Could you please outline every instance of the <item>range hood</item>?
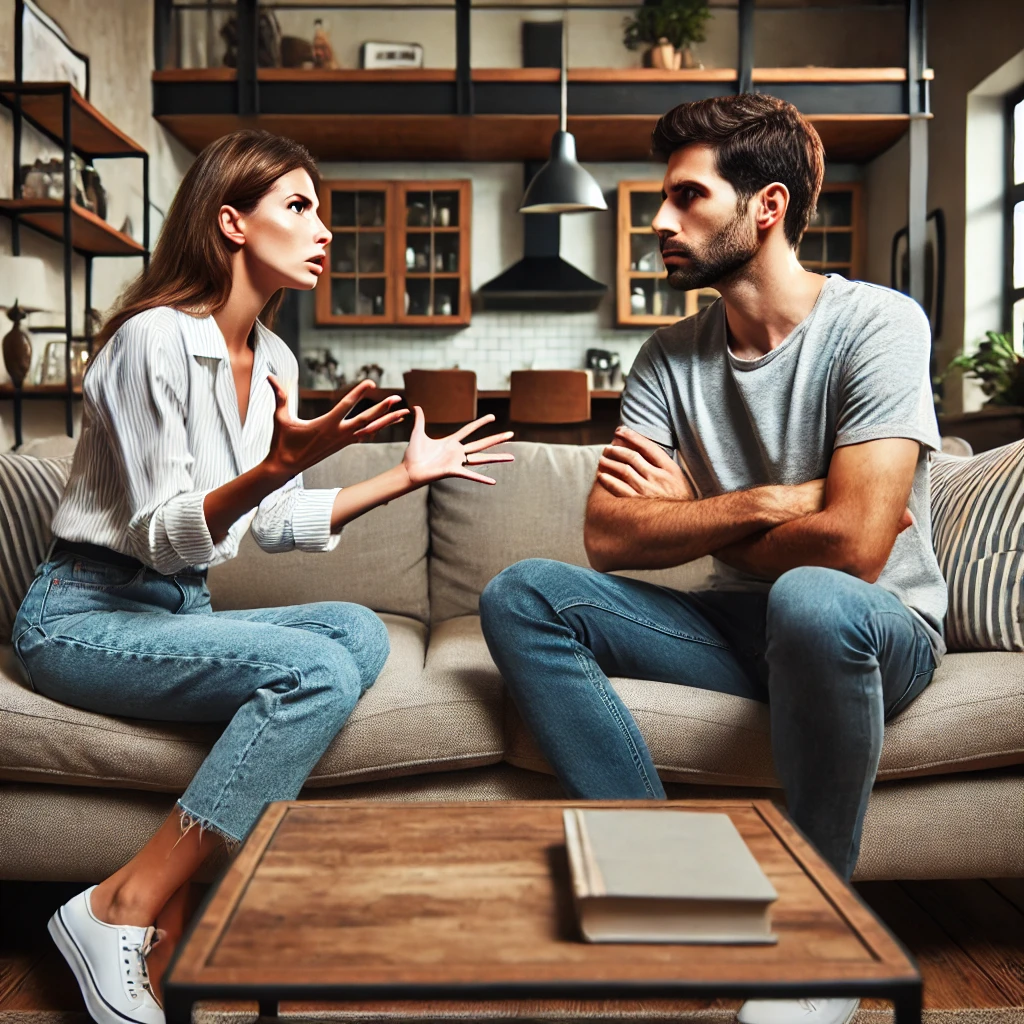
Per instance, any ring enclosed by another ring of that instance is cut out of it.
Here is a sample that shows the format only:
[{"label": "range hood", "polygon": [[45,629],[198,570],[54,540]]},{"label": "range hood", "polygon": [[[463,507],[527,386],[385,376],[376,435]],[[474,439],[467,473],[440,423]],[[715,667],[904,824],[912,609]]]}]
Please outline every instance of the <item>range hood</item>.
[{"label": "range hood", "polygon": [[578,312],[596,309],[608,291],[608,286],[593,279],[560,257],[560,214],[524,214],[524,255],[521,260],[477,290],[474,305],[484,311],[519,311]]}]

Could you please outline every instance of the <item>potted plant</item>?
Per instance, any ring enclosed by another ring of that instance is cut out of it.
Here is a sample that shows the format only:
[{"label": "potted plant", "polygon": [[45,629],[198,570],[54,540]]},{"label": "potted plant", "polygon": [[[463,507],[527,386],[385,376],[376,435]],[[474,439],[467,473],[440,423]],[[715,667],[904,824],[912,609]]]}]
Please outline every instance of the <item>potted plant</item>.
[{"label": "potted plant", "polygon": [[645,66],[668,68],[693,67],[694,63],[689,44],[703,42],[706,38],[706,23],[711,14],[706,0],[643,0],[643,4],[636,10],[635,16],[625,19],[623,44],[632,51],[646,44],[648,48],[644,55]]},{"label": "potted plant", "polygon": [[979,381],[983,392],[988,396],[983,409],[977,412],[939,417],[943,433],[954,433],[967,439],[976,451],[984,451],[1024,437],[1024,357],[1015,350],[1011,334],[988,331],[976,351],[956,356],[937,380],[942,381],[953,371],[960,370],[969,378]]}]

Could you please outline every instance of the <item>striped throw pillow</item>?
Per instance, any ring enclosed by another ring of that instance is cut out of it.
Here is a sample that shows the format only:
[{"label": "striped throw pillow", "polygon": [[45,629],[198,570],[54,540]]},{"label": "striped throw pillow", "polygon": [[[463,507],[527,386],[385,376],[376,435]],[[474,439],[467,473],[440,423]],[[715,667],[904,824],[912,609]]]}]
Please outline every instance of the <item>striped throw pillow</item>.
[{"label": "striped throw pillow", "polygon": [[51,541],[51,523],[69,476],[72,458],[41,459],[13,453],[0,454],[0,643],[10,643],[14,618],[34,576],[36,567],[45,555]]},{"label": "striped throw pillow", "polygon": [[934,548],[948,588],[949,605],[946,621],[946,641],[950,650],[991,650],[1024,651],[1024,605],[1022,601],[1024,562],[1024,440],[966,458],[935,453],[931,460],[931,502]]}]

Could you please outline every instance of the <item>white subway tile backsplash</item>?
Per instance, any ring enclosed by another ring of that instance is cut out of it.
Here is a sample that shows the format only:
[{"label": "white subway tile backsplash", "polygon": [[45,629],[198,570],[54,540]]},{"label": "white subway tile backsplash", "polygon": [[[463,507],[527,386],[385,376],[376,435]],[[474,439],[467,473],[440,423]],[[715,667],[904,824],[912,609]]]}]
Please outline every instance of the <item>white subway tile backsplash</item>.
[{"label": "white subway tile backsplash", "polygon": [[401,387],[403,371],[413,368],[442,368],[455,366],[476,371],[480,390],[507,389],[510,370],[525,368],[583,368],[587,348],[600,348],[619,352],[624,372],[628,370],[650,332],[617,330],[603,323],[599,313],[566,314],[552,313],[478,313],[469,328],[451,333],[439,330],[335,329],[305,330],[302,336],[303,351],[329,348],[349,381],[355,378],[362,365],[376,363],[384,368],[383,384],[388,387]]}]

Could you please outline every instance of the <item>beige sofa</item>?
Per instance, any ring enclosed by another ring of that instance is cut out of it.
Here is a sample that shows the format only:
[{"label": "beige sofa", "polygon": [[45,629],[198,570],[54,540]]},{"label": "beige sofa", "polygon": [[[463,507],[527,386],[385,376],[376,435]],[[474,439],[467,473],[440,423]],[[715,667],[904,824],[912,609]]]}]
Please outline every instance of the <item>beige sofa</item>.
[{"label": "beige sofa", "polygon": [[[330,555],[266,555],[248,538],[239,557],[209,574],[215,608],[262,606],[325,599],[356,601],[377,610],[389,628],[392,652],[384,670],[313,773],[305,794],[343,799],[493,799],[557,797],[561,791],[510,706],[481,634],[476,602],[483,587],[503,566],[534,555],[585,564],[581,520],[599,449],[514,443],[517,463],[494,468],[497,488],[450,480],[393,502],[345,528],[340,546]],[[1024,657],[1013,653],[949,654],[928,690],[887,726],[879,776],[868,812],[857,878],[1024,876]],[[214,741],[218,728],[153,723],[106,717],[57,704],[25,688],[11,647],[2,647],[0,659],[0,879],[96,880],[127,859],[162,820]],[[766,707],[752,701],[685,686],[622,679],[613,682],[633,712],[672,796],[768,795],[781,800],[771,761]],[[307,486],[344,485],[372,475],[400,461],[402,445],[371,444],[352,447],[307,474]],[[708,568],[703,561],[665,572],[635,574],[681,588],[699,588]]]}]

